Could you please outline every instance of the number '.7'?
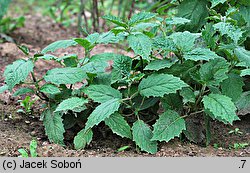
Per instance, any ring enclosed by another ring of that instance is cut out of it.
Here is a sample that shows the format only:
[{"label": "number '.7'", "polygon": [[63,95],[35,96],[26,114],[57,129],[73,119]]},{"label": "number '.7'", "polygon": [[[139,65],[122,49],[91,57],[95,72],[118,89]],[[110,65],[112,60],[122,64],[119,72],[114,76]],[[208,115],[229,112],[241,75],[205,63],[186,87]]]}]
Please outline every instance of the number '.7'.
[{"label": "number '.7'", "polygon": [[241,168],[244,168],[244,166],[246,162],[246,160],[241,160],[242,164]]}]

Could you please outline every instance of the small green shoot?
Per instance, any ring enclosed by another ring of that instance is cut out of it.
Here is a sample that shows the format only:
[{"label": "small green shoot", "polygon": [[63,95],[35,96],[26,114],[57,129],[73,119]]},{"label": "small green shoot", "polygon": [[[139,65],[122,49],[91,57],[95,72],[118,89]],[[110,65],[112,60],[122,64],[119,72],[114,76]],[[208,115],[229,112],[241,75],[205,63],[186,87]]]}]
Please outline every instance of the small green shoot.
[{"label": "small green shoot", "polygon": [[235,128],[234,130],[230,130],[228,133],[230,134],[241,135],[243,134],[242,130],[241,132],[239,128]]},{"label": "small green shoot", "polygon": [[[30,143],[30,149],[29,147],[30,152],[29,150],[30,154],[30,157],[37,157],[38,153],[37,155],[37,141],[36,140],[32,140]],[[17,150],[19,151],[18,152],[22,155],[18,156],[21,157],[28,158],[29,156],[28,152],[24,149],[22,148]]]},{"label": "small green shoot", "polygon": [[130,146],[124,146],[120,148],[116,151],[118,152],[122,152],[130,148]]}]

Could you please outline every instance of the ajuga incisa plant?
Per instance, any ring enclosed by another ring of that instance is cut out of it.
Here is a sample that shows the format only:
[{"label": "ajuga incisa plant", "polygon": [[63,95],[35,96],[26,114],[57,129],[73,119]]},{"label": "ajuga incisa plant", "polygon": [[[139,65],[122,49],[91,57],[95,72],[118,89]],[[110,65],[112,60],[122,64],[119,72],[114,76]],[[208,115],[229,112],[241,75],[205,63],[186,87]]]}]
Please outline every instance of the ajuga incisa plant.
[{"label": "ajuga incisa plant", "polygon": [[[78,38],[57,41],[44,48],[40,53],[30,57],[26,48],[20,47],[28,58],[18,60],[7,66],[3,74],[6,84],[0,88],[1,92],[7,90],[11,91],[16,85],[29,84],[33,87],[20,88],[14,95],[35,94],[46,102],[46,109],[41,115],[47,136],[51,142],[64,145],[64,131],[77,125],[82,128],[74,138],[75,149],[82,149],[91,142],[93,135],[93,129],[101,123],[110,128],[112,132],[122,137],[132,139],[141,150],[152,154],[157,152],[157,143],[163,141],[167,142],[181,135],[194,142],[208,144],[211,139],[211,121],[216,120],[226,124],[231,124],[235,121],[240,120],[236,113],[250,107],[249,77],[250,73],[249,28],[250,24],[249,17],[250,5],[248,1],[241,0],[235,1],[227,1],[223,0],[217,1],[184,0],[179,2],[171,1],[178,11],[176,15],[165,18],[149,12],[141,12],[124,21],[117,17],[108,15],[102,17],[116,26],[108,32],[91,34],[84,38]],[[91,51],[97,44],[121,44],[134,52],[134,57],[113,53],[103,53],[90,56]],[[34,73],[34,64],[38,59],[46,61],[54,61],[60,63],[62,67],[48,70],[41,79],[37,79]],[[58,50],[57,49],[80,45],[85,49],[85,57],[79,57],[75,54],[58,57],[48,53]],[[106,70],[109,60],[113,60],[112,71]],[[76,84],[82,84],[80,88],[75,88]]]}]

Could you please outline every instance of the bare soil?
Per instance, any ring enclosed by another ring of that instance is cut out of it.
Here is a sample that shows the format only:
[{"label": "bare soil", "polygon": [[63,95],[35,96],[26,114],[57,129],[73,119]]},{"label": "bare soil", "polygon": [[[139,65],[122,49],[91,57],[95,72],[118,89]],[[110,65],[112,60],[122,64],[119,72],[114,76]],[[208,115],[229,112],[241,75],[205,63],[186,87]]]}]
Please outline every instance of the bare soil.
[{"label": "bare soil", "polygon": [[[139,152],[133,142],[121,138],[111,133],[104,135],[96,132],[93,140],[89,146],[83,150],[77,151],[73,149],[72,142],[66,141],[67,146],[64,147],[50,143],[45,135],[43,125],[39,118],[41,112],[39,102],[35,105],[33,116],[24,116],[15,112],[19,107],[18,98],[13,98],[9,92],[0,95],[0,156],[13,156],[15,157],[20,155],[17,150],[20,148],[29,148],[29,143],[32,138],[38,140],[38,156],[51,157],[51,156],[76,157],[80,156],[89,157],[128,157],[126,156],[134,157],[155,156],[159,157],[201,156],[250,156],[250,146],[243,149],[234,149],[231,147],[236,143],[250,143],[250,115],[241,116],[242,121],[237,122],[232,126],[227,125],[217,122],[212,122],[212,141],[210,146],[206,147],[200,146],[186,141],[182,141],[175,139],[167,143],[163,142],[159,144],[159,150],[156,154],[152,155],[143,152]],[[26,26],[15,31],[11,36],[20,44],[24,44],[34,53],[41,51],[45,46],[54,41],[72,38],[79,37],[76,27],[65,28],[60,25],[55,23],[48,18],[40,15],[26,15]],[[0,46],[0,86],[4,85],[4,80],[2,76],[5,66],[11,63],[17,59],[25,57],[14,43],[2,43]],[[39,61],[36,65],[35,73],[40,76],[46,73],[46,71],[59,65],[49,62]],[[91,54],[107,52],[118,52],[130,54],[122,50],[106,45],[96,47]],[[73,47],[73,48],[57,51],[55,55],[72,54],[70,53],[78,54],[81,58],[84,54],[84,50],[80,47]],[[230,134],[227,132],[238,127],[244,134]],[[128,150],[121,152],[116,151],[123,146],[130,146]],[[65,137],[71,139],[74,132],[66,131]]]}]

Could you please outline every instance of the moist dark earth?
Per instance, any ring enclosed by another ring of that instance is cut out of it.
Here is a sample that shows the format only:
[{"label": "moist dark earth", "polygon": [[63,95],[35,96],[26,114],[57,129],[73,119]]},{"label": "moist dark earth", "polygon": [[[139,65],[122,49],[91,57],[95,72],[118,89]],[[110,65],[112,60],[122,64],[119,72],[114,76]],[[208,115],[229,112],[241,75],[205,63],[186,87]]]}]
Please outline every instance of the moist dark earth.
[{"label": "moist dark earth", "polygon": [[[19,107],[18,98],[11,97],[11,93],[7,92],[0,94],[0,156],[11,156],[16,157],[20,155],[17,150],[21,148],[28,149],[30,141],[35,138],[38,142],[38,157],[76,157],[80,156],[87,157],[178,157],[187,156],[191,157],[198,156],[202,156],[206,157],[211,156],[235,156],[250,157],[250,147],[248,146],[242,149],[234,149],[232,146],[237,143],[250,143],[250,115],[239,116],[243,120],[235,123],[233,126],[229,125],[225,125],[219,122],[212,122],[212,140],[210,145],[206,147],[197,145],[186,140],[175,139],[167,143],[162,142],[158,145],[159,150],[156,154],[152,155],[138,150],[133,142],[127,140],[108,132],[104,135],[100,133],[100,129],[95,129],[94,138],[90,145],[83,150],[77,151],[73,149],[72,139],[75,134],[75,131],[67,131],[65,135],[66,140],[66,148],[58,145],[51,144],[45,134],[43,124],[39,119],[41,111],[40,108],[40,102],[36,102],[34,109],[34,113],[30,116],[19,114],[16,112]],[[17,41],[17,43],[25,45],[31,50],[31,54],[41,51],[45,46],[54,41],[72,38],[79,37],[76,27],[65,28],[60,25],[55,23],[50,19],[40,15],[26,15],[26,26],[17,30],[10,36]],[[18,49],[14,43],[0,43],[0,86],[4,85],[4,80],[2,76],[5,66],[20,58],[24,57],[23,53]],[[39,76],[45,74],[47,70],[57,66],[55,63],[40,61],[36,63],[35,73]],[[108,45],[104,46],[97,46],[92,52],[92,54],[107,52],[117,52],[131,54],[117,48]],[[56,54],[60,55],[73,53],[78,54],[81,58],[84,54],[84,50],[80,47],[75,47],[57,51]],[[242,134],[229,134],[228,131],[239,128]],[[120,152],[116,151],[123,146],[130,146],[127,150]]]}]

